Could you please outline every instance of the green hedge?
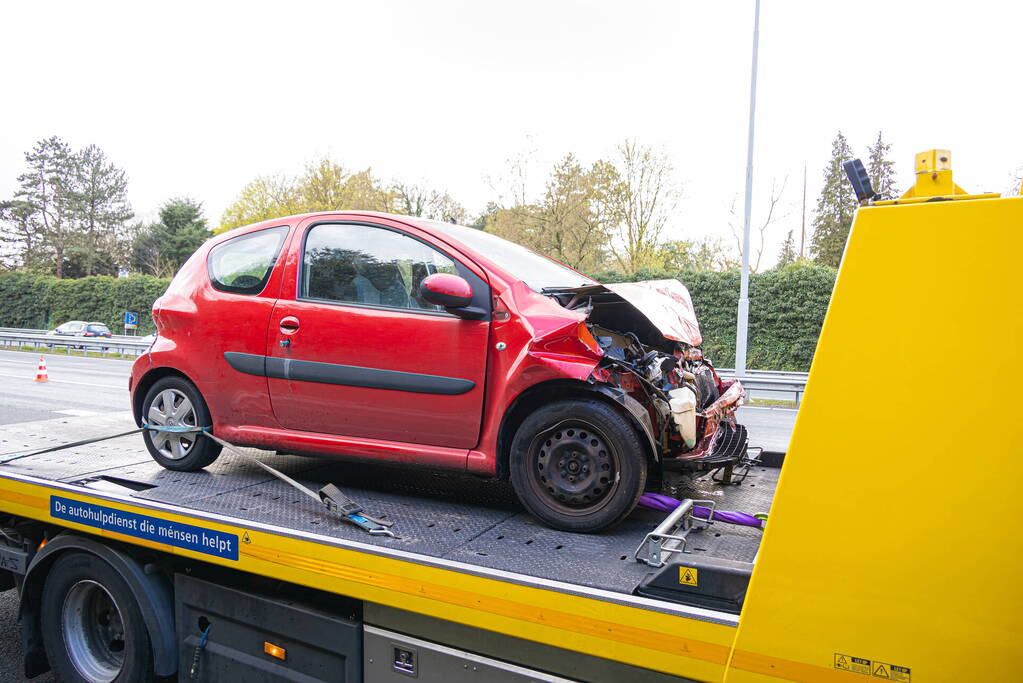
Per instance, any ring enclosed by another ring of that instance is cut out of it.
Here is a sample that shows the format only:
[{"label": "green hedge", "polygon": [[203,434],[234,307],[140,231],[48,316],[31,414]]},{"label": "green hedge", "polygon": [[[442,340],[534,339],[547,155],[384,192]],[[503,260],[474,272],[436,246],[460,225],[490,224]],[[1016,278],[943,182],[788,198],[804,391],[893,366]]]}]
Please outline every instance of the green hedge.
[{"label": "green hedge", "polygon": [[156,331],[150,313],[153,301],[165,291],[170,280],[146,275],[136,275],[125,278],[98,276],[75,279],[60,279],[50,276],[13,272],[0,274],[0,327],[50,329],[70,320],[77,320],[103,322],[116,334],[123,333],[123,316],[126,311],[139,313],[139,334],[144,335]]},{"label": "green hedge", "polygon": [[[166,290],[168,280],[142,275],[120,278],[102,276],[60,280],[54,277],[15,273],[0,274],[0,327],[51,328],[69,320],[103,321],[116,333],[123,330],[123,313],[130,310],[140,314],[140,335],[152,332],[154,328],[149,312],[153,301]],[[783,268],[752,275],[750,281],[750,315],[748,368],[808,371],[837,272],[831,268],[808,264],[793,264]],[[733,367],[739,278],[739,272],[691,271],[674,272],[642,270],[632,274],[613,272],[593,273],[598,280],[607,283],[656,279],[677,278],[690,289],[704,338],[704,349],[718,366]]]},{"label": "green hedge", "polygon": [[[810,365],[836,277],[836,270],[828,267],[802,263],[751,275],[750,280],[750,311],[747,367],[755,369],[806,371]],[[596,280],[609,283],[670,278],[677,278],[691,291],[704,340],[703,349],[719,367],[733,367],[740,276],[738,271],[690,271],[674,272],[642,270],[629,275],[618,272],[593,273]]]}]

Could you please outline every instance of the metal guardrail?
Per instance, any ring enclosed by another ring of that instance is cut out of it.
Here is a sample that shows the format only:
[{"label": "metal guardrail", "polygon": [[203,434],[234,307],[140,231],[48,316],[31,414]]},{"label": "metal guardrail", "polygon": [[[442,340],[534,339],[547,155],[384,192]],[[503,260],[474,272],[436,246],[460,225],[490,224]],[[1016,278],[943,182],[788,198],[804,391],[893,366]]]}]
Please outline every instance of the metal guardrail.
[{"label": "metal guardrail", "polygon": [[[757,370],[747,370],[745,375],[741,380],[744,387],[752,397],[754,393],[761,394],[758,398],[774,398],[779,394],[793,396],[797,408],[799,407],[805,390],[808,374],[804,372]],[[717,371],[723,377],[733,380],[736,376],[733,368],[722,368]],[[771,394],[770,396],[762,396],[765,392]]]},{"label": "metal guardrail", "polygon": [[[48,334],[52,331],[48,329],[16,328],[10,328],[0,327],[0,334],[8,333],[13,334],[20,334],[24,333],[31,334]],[[120,335],[114,334],[111,339],[120,340],[136,340],[145,335]]]},{"label": "metal guardrail", "polygon": [[82,349],[86,351],[97,351],[103,356],[112,351],[116,351],[123,355],[129,354],[138,356],[150,347],[151,341],[140,338],[124,337],[90,337],[63,335],[52,335],[35,331],[15,331],[1,330],[0,341],[5,348],[13,346],[20,348],[31,345],[34,350],[47,349],[51,350],[63,346],[68,356],[72,349]]}]

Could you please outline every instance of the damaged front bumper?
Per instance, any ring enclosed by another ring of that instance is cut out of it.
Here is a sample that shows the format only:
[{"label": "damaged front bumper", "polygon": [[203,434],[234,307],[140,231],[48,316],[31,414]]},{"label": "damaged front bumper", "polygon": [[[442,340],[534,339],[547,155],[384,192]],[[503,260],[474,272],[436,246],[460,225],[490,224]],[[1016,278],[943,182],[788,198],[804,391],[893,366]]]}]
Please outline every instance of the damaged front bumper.
[{"label": "damaged front bumper", "polygon": [[691,450],[674,455],[670,460],[679,463],[689,463],[720,464],[737,459],[745,453],[747,445],[746,429],[736,421],[736,411],[745,401],[746,393],[740,381],[734,380],[720,383],[725,389],[718,399],[696,416],[702,423],[702,430],[698,424],[699,431],[702,435],[695,447]]}]

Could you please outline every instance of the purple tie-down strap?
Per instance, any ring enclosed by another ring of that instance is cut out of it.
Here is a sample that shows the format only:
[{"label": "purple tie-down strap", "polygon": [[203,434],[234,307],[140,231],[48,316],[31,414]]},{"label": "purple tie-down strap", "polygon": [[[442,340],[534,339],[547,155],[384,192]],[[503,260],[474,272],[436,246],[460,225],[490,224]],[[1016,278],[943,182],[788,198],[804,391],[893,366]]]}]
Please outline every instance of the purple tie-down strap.
[{"label": "purple tie-down strap", "polygon": [[[716,521],[762,529],[764,521],[750,514],[732,511],[715,510],[712,518]],[[654,493],[643,493],[637,506],[649,509],[668,512],[679,506],[681,501],[666,495]],[[694,505],[692,509],[694,517],[707,519],[710,513],[710,508]]]}]

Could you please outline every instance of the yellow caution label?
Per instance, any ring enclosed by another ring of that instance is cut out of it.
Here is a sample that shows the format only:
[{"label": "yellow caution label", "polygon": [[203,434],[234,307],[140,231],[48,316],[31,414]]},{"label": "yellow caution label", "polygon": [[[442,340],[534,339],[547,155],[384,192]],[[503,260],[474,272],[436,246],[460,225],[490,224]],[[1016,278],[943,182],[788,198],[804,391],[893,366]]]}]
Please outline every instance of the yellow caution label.
[{"label": "yellow caution label", "polygon": [[698,570],[695,568],[680,566],[679,571],[679,581],[681,585],[698,586]]},{"label": "yellow caution label", "polygon": [[251,539],[247,531],[245,531],[243,536],[242,538],[242,542],[247,544],[251,543]]},{"label": "yellow caution label", "polygon": [[839,670],[857,673],[883,680],[893,681],[897,683],[911,683],[911,672],[910,668],[891,664],[875,660],[857,657],[840,653],[834,653],[834,668]]},{"label": "yellow caution label", "polygon": [[852,656],[838,653],[834,653],[834,667],[840,670],[863,674],[870,675],[871,671],[871,661],[867,659]]}]

